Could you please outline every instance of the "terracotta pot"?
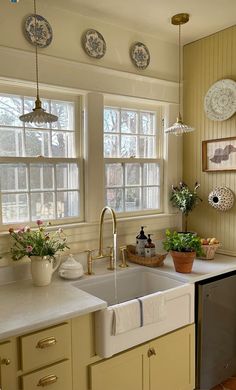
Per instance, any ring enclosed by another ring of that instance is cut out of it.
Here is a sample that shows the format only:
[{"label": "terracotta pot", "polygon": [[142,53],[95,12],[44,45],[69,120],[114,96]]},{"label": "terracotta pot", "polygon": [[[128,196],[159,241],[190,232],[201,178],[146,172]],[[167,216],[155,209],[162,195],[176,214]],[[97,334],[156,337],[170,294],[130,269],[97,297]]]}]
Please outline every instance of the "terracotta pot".
[{"label": "terracotta pot", "polygon": [[183,273],[191,273],[194,259],[196,256],[196,252],[184,252],[172,251],[170,252],[173,259],[174,264],[176,272]]}]

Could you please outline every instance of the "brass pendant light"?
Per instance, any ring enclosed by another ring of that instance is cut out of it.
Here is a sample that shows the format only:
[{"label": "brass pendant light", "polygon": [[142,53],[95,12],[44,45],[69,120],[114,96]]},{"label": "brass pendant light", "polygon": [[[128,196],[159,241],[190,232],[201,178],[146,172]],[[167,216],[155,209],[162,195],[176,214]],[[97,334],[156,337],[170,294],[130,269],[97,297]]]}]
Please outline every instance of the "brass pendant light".
[{"label": "brass pendant light", "polygon": [[48,123],[56,122],[59,118],[57,116],[47,112],[42,108],[42,104],[40,99],[39,96],[39,79],[38,72],[39,74],[38,59],[38,46],[37,42],[36,23],[36,0],[34,0],[34,7],[35,27],[35,31],[34,29],[35,37],[35,54],[36,84],[36,88],[37,94],[36,96],[35,107],[32,112],[25,114],[22,115],[18,118],[22,121],[26,123],[33,123],[37,124]]},{"label": "brass pendant light", "polygon": [[194,128],[191,127],[183,123],[182,117],[180,111],[181,95],[181,75],[182,71],[181,62],[181,25],[187,23],[189,20],[189,14],[187,13],[182,13],[174,15],[171,19],[171,23],[174,25],[178,25],[179,27],[179,76],[178,83],[179,95],[178,100],[179,110],[179,114],[175,123],[170,127],[166,129],[165,128],[165,133],[180,135],[184,133],[194,131]]}]

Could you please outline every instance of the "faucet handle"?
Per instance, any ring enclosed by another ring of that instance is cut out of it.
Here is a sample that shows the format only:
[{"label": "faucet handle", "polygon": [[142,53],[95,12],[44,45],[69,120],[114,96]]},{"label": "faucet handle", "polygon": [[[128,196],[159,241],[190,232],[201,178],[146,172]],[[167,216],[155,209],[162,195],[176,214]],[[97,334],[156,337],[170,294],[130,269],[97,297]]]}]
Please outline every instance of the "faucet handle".
[{"label": "faucet handle", "polygon": [[120,262],[119,267],[124,268],[130,267],[129,266],[126,262],[126,252],[127,248],[126,246],[122,246],[120,247],[121,255],[121,264]]},{"label": "faucet handle", "polygon": [[88,275],[92,275],[95,273],[92,270],[92,254],[93,250],[89,250],[89,249],[84,252],[87,252],[87,272],[84,274]]}]

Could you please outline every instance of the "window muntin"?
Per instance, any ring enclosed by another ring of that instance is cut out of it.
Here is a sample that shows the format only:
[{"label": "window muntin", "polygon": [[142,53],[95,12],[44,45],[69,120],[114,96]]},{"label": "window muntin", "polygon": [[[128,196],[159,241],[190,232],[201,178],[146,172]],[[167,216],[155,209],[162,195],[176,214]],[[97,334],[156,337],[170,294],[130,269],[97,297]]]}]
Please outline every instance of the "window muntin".
[{"label": "window muntin", "polygon": [[76,158],[75,111],[76,105],[74,101],[67,101],[47,99],[42,99],[43,107],[50,112],[58,116],[58,121],[47,125],[25,124],[19,120],[19,116],[32,110],[36,98],[5,94],[0,94],[0,172],[1,194],[1,220],[3,224],[29,222],[41,218],[45,220],[78,219],[80,215],[80,161]]},{"label": "window muntin", "polygon": [[105,202],[117,212],[124,213],[157,210],[161,210],[161,168],[160,159],[157,159],[158,147],[159,135],[157,127],[156,113],[152,111],[138,110],[109,107],[105,107],[104,112],[104,148],[105,170]]}]

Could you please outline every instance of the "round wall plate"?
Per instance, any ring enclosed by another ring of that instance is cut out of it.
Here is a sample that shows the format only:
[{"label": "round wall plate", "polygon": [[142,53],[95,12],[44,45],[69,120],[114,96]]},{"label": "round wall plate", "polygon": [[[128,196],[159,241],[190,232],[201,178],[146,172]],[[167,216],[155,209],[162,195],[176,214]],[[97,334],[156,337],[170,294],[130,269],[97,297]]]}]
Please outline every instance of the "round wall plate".
[{"label": "round wall plate", "polygon": [[136,42],[131,46],[130,51],[130,56],[133,63],[136,67],[143,70],[147,68],[150,62],[150,54],[148,49],[146,45],[140,42]]},{"label": "round wall plate", "polygon": [[[26,18],[24,24],[24,32],[27,39],[31,44],[35,45],[36,44],[36,42],[39,47],[44,48],[50,45],[52,41],[53,36],[53,32],[51,27],[49,23],[43,16],[36,14],[32,14],[27,17]],[[35,19],[36,21],[36,31],[35,28]]]},{"label": "round wall plate", "polygon": [[103,57],[105,55],[106,51],[106,43],[101,33],[93,29],[89,29],[84,32],[84,33],[82,37],[82,46],[85,52],[90,56],[94,58],[99,59]]},{"label": "round wall plate", "polygon": [[228,119],[233,116],[236,111],[236,81],[229,79],[224,79],[219,81],[218,81],[212,85],[206,94],[204,101],[204,109],[208,118],[214,120],[218,121],[222,121]]}]

